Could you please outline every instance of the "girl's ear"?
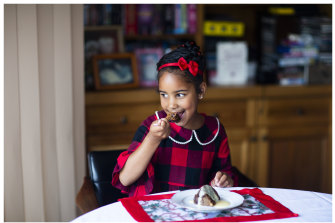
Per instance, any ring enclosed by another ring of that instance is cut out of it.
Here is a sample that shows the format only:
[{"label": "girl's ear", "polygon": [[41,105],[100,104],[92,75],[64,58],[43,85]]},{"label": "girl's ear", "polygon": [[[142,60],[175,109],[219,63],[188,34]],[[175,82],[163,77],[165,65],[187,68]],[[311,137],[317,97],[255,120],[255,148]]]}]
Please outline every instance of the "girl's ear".
[{"label": "girl's ear", "polygon": [[198,94],[198,98],[201,99],[203,98],[207,89],[207,84],[204,82],[203,81],[200,85],[200,87],[201,93]]}]

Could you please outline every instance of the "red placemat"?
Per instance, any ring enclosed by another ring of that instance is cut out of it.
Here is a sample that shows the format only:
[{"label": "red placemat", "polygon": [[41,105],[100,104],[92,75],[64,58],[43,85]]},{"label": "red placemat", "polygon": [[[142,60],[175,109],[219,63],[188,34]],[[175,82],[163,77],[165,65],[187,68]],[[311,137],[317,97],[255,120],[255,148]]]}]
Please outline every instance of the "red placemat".
[{"label": "red placemat", "polygon": [[174,193],[161,195],[133,197],[120,199],[121,203],[135,220],[141,222],[166,221],[164,222],[172,221],[176,222],[179,221],[206,222],[210,221],[213,222],[222,221],[231,222],[252,221],[263,220],[278,219],[292,217],[296,217],[299,215],[294,213],[270,196],[265,194],[259,188],[252,188],[254,189],[231,190],[232,192],[236,192],[244,197],[244,201],[241,206],[219,212],[211,212],[207,213],[203,212],[198,212],[183,208],[171,202],[170,198],[172,197]]}]

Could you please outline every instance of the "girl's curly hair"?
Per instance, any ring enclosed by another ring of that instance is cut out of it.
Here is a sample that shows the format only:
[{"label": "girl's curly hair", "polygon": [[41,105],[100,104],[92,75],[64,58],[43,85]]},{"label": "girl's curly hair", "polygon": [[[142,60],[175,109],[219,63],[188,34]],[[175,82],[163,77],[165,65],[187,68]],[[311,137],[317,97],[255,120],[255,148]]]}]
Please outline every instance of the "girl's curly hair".
[{"label": "girl's curly hair", "polygon": [[196,45],[196,43],[192,41],[188,41],[180,46],[174,50],[166,54],[161,58],[157,64],[157,68],[158,72],[157,77],[158,83],[162,74],[165,72],[173,73],[180,76],[188,83],[194,84],[197,93],[201,93],[200,85],[203,81],[203,74],[198,72],[197,76],[193,76],[188,69],[182,70],[177,66],[170,66],[164,67],[158,71],[158,68],[165,64],[170,63],[177,63],[182,56],[187,62],[193,61],[198,64],[198,69],[204,72],[205,70],[205,59],[204,55],[200,51],[200,47]]}]

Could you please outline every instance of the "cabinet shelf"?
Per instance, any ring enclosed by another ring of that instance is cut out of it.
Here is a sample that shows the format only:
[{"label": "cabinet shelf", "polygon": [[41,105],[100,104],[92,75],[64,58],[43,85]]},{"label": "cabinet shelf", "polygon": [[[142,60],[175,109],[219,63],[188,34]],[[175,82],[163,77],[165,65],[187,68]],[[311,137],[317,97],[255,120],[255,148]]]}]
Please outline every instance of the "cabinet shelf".
[{"label": "cabinet shelf", "polygon": [[195,37],[195,35],[193,34],[161,34],[159,35],[125,35],[125,40],[161,40],[179,39],[194,39]]},{"label": "cabinet shelf", "polygon": [[88,31],[106,31],[119,29],[123,29],[122,25],[102,25],[100,26],[85,26],[84,30],[85,32]]}]

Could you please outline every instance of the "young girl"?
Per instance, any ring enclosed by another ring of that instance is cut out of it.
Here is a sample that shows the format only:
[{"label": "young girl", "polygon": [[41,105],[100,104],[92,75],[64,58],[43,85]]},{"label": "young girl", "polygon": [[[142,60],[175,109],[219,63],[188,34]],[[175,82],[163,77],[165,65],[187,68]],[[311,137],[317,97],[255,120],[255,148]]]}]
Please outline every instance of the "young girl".
[{"label": "young girl", "polygon": [[[203,99],[207,87],[203,79],[203,73],[205,66],[204,57],[199,50],[198,46],[193,42],[188,42],[163,56],[157,64],[158,76],[158,89],[162,110],[147,118],[138,129],[128,149],[119,156],[113,174],[112,184],[131,196],[135,196],[166,191],[198,188],[205,184],[221,187],[237,186],[237,177],[233,175],[227,136],[224,128],[217,118],[198,113],[197,109],[199,100]],[[180,119],[176,122],[169,122],[165,117],[170,113],[175,113]]]}]

